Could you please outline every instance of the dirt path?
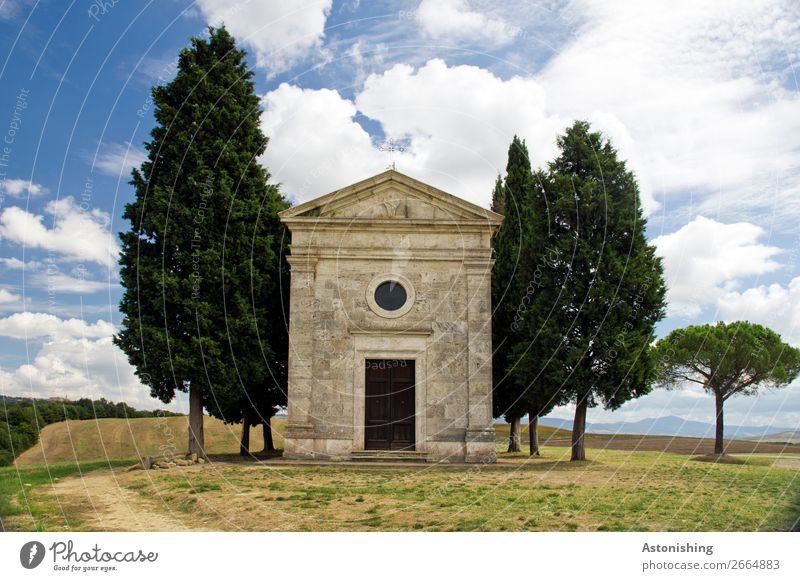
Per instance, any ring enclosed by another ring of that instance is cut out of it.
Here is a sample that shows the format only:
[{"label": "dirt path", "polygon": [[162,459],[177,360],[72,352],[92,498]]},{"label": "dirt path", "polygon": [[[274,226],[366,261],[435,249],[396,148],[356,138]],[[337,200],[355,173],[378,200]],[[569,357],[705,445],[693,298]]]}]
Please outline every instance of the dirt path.
[{"label": "dirt path", "polygon": [[211,529],[197,527],[189,518],[169,510],[168,506],[157,498],[147,498],[123,487],[130,475],[122,471],[97,470],[80,477],[67,478],[49,489],[48,495],[58,500],[67,515],[77,513],[81,529],[101,531],[194,531]]}]

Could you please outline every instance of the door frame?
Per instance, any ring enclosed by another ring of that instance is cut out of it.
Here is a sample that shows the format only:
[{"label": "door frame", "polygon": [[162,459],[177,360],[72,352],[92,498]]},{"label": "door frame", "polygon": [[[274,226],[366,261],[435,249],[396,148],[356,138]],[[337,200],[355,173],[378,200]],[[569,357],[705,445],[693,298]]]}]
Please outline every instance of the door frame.
[{"label": "door frame", "polygon": [[415,364],[415,451],[427,452],[426,440],[427,364],[426,352],[430,331],[426,331],[396,334],[383,334],[351,331],[354,341],[353,414],[353,438],[352,445],[354,451],[363,451],[365,447],[366,397],[366,359],[398,359],[413,360]]},{"label": "door frame", "polygon": [[[415,359],[366,359],[367,362],[390,364],[385,371],[386,389],[381,396],[377,396],[373,390],[371,397],[382,397],[386,402],[386,420],[388,424],[384,424],[387,428],[386,447],[371,447],[370,450],[415,450],[416,446],[416,402],[415,398],[416,364]],[[402,399],[410,399],[409,404],[414,407],[412,415],[397,419],[394,407],[397,402],[396,389],[409,389],[400,386],[407,384],[409,376],[411,381],[411,394],[406,394]],[[410,440],[394,440],[394,434],[395,430],[393,424],[398,421],[405,423],[410,421],[412,430],[408,433]],[[370,376],[377,373],[376,368],[365,364],[365,392],[369,390]],[[408,369],[403,373],[405,377],[396,383],[394,378],[396,370],[402,368]],[[366,450],[368,444],[366,426],[364,446]],[[367,412],[369,407],[365,398],[365,424]],[[402,365],[390,365],[394,362],[402,362]],[[401,448],[395,447],[402,444],[406,444]]]}]

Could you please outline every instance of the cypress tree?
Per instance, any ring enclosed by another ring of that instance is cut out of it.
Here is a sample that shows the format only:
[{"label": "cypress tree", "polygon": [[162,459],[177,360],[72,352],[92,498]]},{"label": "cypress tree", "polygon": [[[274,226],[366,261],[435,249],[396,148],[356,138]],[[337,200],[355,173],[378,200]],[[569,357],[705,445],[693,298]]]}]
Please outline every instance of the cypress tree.
[{"label": "cypress tree", "polygon": [[276,188],[268,184],[269,173],[256,162],[268,143],[259,126],[259,102],[243,52],[224,28],[209,28],[209,39],[193,38],[190,47],[181,51],[175,80],[152,90],[156,124],[145,146],[149,157],[132,175],[135,199],[125,207],[124,216],[132,226],[121,234],[122,330],[114,340],[127,355],[142,383],[149,387],[153,396],[169,403],[178,391],[189,391],[190,404],[189,451],[204,455],[203,408],[230,420],[260,406],[270,409],[275,402],[264,394],[266,375],[281,377],[286,348],[278,287],[280,228],[276,213],[287,205]]},{"label": "cypress tree", "polygon": [[521,394],[522,390],[514,375],[508,373],[510,358],[516,338],[512,328],[516,311],[521,299],[524,286],[521,282],[519,270],[519,255],[524,229],[526,198],[532,179],[531,165],[527,148],[524,142],[515,135],[509,147],[505,180],[498,178],[492,198],[492,207],[503,211],[505,217],[502,225],[494,240],[494,251],[495,263],[492,281],[493,337],[493,413],[495,417],[504,416],[511,426],[508,451],[519,451],[519,420],[525,412]]},{"label": "cypress tree", "polygon": [[538,422],[540,417],[546,415],[556,406],[565,403],[565,395],[561,390],[552,362],[561,344],[562,333],[558,317],[554,316],[562,284],[559,274],[560,258],[557,231],[551,206],[549,176],[544,172],[536,171],[530,181],[523,210],[523,228],[519,253],[519,278],[523,283],[522,295],[511,323],[514,339],[509,346],[510,354],[507,364],[507,375],[514,378],[522,409],[528,414],[530,455],[539,455]]},{"label": "cypress tree", "polygon": [[656,362],[651,345],[655,338],[655,325],[665,314],[665,290],[662,262],[644,236],[646,221],[642,213],[637,182],[608,140],[599,133],[591,131],[588,123],[579,120],[557,139],[560,155],[549,166],[553,204],[558,273],[562,284],[555,314],[563,334],[561,346],[553,360],[553,378],[559,382],[562,393],[576,404],[572,441],[572,460],[585,460],[584,437],[587,409],[601,404],[607,409],[615,409],[631,399],[648,393],[655,378]]}]

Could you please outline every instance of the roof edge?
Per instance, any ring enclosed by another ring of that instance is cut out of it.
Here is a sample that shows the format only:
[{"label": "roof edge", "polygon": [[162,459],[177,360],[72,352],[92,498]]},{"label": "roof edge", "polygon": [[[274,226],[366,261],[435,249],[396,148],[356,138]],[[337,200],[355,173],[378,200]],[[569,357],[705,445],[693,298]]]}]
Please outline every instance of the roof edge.
[{"label": "roof edge", "polygon": [[353,193],[388,182],[394,181],[437,197],[437,196],[462,209],[486,218],[490,222],[500,224],[503,219],[502,215],[456,196],[393,169],[390,169],[350,185],[279,212],[279,218],[296,218],[314,208],[323,206],[336,200],[341,199]]}]

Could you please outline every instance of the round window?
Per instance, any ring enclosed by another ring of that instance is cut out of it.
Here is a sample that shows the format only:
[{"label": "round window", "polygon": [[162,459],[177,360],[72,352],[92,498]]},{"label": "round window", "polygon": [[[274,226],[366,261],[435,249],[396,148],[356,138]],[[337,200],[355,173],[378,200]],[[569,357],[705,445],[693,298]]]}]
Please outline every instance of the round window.
[{"label": "round window", "polygon": [[375,302],[379,307],[387,311],[396,311],[404,306],[407,300],[407,293],[405,289],[399,282],[390,280],[379,284],[375,290],[374,296]]}]

